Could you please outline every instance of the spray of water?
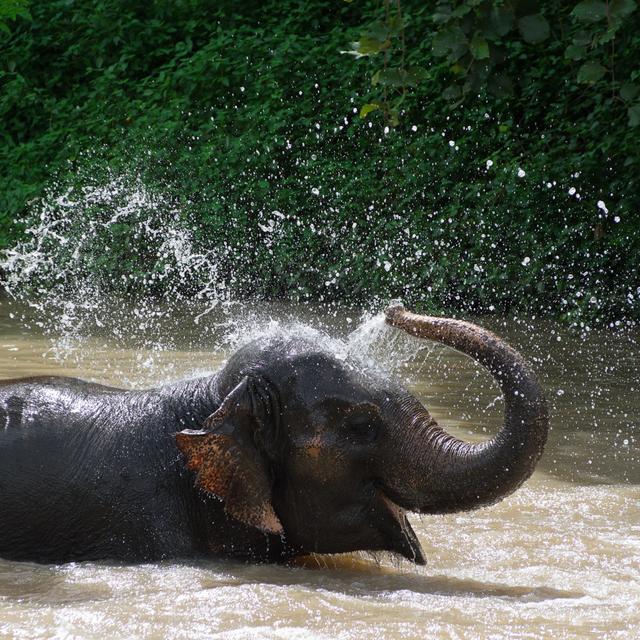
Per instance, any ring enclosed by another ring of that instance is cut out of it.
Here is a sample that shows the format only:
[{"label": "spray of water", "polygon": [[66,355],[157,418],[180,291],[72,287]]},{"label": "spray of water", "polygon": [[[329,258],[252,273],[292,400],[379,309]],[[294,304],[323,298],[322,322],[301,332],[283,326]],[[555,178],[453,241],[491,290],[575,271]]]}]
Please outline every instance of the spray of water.
[{"label": "spray of water", "polygon": [[[214,250],[200,243],[193,232],[194,226],[177,203],[148,188],[137,174],[109,174],[107,180],[83,176],[79,187],[52,185],[41,200],[35,202],[22,241],[4,253],[0,262],[4,288],[13,302],[11,315],[32,331],[44,334],[51,342],[50,354],[62,363],[83,367],[98,347],[129,352],[130,362],[122,383],[135,386],[135,377],[158,366],[163,352],[179,349],[230,352],[256,338],[286,335],[308,339],[345,361],[357,361],[360,367],[396,372],[399,364],[411,362],[420,350],[417,341],[387,327],[381,315],[366,314],[359,322],[348,316],[346,331],[337,331],[325,309],[322,320],[305,306],[309,322],[301,322],[299,313],[274,309],[274,305],[240,303],[233,297],[235,277],[224,248]],[[267,233],[268,242],[277,242],[277,228],[282,218],[276,215]],[[117,255],[117,271],[103,269],[107,256],[112,266]]]},{"label": "spray of water", "polygon": [[[54,339],[54,347],[62,359],[77,350],[88,335],[103,335],[113,347],[136,346],[158,350],[175,347],[175,336],[188,333],[166,325],[185,319],[187,325],[195,325],[218,305],[230,302],[230,282],[219,273],[220,255],[216,251],[200,246],[178,206],[159,194],[150,191],[136,175],[111,175],[107,182],[90,181],[81,188],[60,190],[54,186],[35,204],[22,242],[4,253],[0,266],[4,276],[3,285],[9,296],[29,310],[20,319]],[[107,275],[102,267],[107,257],[117,256],[118,270]],[[212,329],[207,325],[200,332]]]}]

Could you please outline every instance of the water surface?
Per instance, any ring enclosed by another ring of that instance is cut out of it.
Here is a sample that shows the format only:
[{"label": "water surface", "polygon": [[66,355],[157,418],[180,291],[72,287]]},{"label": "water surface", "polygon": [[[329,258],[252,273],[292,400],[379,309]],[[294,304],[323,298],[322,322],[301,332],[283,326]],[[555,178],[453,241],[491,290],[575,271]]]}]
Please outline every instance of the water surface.
[{"label": "water surface", "polygon": [[[579,337],[549,322],[486,319],[482,322],[508,338],[534,362],[550,401],[553,422],[548,447],[538,470],[522,489],[499,504],[473,513],[411,518],[428,560],[425,568],[386,556],[352,555],[310,558],[304,566],[249,565],[221,560],[144,564],[80,563],[52,566],[0,561],[0,638],[337,638],[341,639],[450,638],[630,638],[640,626],[640,416],[638,335],[590,331]],[[309,309],[286,306],[263,308],[236,307],[229,313],[195,322],[188,318],[170,318],[153,340],[125,339],[114,340],[108,331],[70,338],[46,335],[38,320],[5,301],[0,302],[0,378],[39,374],[71,375],[125,387],[145,387],[215,371],[244,336],[279,330],[308,331],[315,327],[324,341],[393,369],[441,421],[460,437],[477,440],[496,431],[502,419],[500,394],[488,375],[470,360],[448,349],[426,345],[382,326],[377,319],[362,324],[352,309],[325,316]]]}]

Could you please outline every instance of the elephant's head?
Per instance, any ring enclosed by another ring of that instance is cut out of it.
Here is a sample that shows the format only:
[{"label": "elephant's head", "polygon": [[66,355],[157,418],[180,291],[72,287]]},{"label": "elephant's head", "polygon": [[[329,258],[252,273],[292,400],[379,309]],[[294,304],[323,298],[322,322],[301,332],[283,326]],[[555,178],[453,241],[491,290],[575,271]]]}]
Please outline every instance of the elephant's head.
[{"label": "elephant's head", "polygon": [[498,337],[468,322],[412,315],[399,306],[387,310],[387,321],[417,336],[443,342],[476,359],[493,373],[504,392],[506,415],[504,428],[492,439],[482,444],[464,443],[443,431],[414,397],[382,375],[366,373],[319,350],[307,341],[291,339],[249,344],[231,358],[217,380],[223,402],[200,431],[183,431],[176,435],[178,443],[201,488],[223,499],[228,513],[245,524],[283,538],[290,553],[334,553],[357,550],[390,550],[423,564],[422,550],[405,516],[405,510],[427,513],[444,513],[471,509],[495,502],[516,489],[531,474],[541,454],[546,438],[548,421],[544,397],[527,363]]}]

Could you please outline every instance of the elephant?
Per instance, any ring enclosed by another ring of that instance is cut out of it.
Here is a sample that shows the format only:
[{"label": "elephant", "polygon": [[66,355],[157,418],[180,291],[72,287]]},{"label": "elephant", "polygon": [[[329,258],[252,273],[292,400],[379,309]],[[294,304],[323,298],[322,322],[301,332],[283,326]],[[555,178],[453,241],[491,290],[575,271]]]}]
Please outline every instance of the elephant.
[{"label": "elephant", "polygon": [[439,514],[468,510],[495,503],[518,488],[531,474],[542,453],[548,430],[548,414],[544,395],[529,364],[516,351],[491,332],[461,320],[415,315],[397,303],[386,310],[386,322],[412,335],[448,345],[475,359],[490,371],[501,386],[505,402],[505,424],[493,438],[475,445],[458,439],[441,428],[420,402],[389,376],[335,357],[308,338],[286,335],[254,340],[234,353],[217,374],[144,391],[118,389],[67,377],[34,377],[0,382],[0,558],[48,563],[91,560],[135,562],[207,556],[266,562],[285,562],[310,553],[329,554],[356,551],[387,551],[424,565],[424,554],[406,513]]}]

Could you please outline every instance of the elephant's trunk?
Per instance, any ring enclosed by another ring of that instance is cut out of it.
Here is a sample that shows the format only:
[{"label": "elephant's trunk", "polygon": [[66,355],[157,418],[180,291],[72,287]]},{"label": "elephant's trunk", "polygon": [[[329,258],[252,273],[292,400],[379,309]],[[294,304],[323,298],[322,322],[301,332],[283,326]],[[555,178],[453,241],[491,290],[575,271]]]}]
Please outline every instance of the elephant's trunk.
[{"label": "elephant's trunk", "polygon": [[396,452],[396,461],[403,461],[395,472],[402,475],[388,489],[392,499],[405,508],[424,513],[444,513],[475,508],[496,502],[516,489],[530,476],[543,451],[548,431],[548,413],[543,393],[528,363],[512,348],[494,334],[471,323],[452,319],[421,316],[407,312],[400,304],[386,310],[387,322],[415,336],[441,342],[471,357],[488,369],[499,382],[505,400],[505,424],[495,437],[481,444],[472,444],[458,440],[441,429],[421,406],[408,402],[402,409],[404,420],[409,419],[413,427],[400,446],[402,450]]}]

